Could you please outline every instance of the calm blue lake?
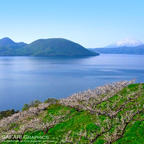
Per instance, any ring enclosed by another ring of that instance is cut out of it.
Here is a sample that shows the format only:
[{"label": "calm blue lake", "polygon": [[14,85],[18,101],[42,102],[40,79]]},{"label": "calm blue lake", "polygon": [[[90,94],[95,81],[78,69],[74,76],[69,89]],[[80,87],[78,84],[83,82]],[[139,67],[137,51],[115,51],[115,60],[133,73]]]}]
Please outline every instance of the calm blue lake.
[{"label": "calm blue lake", "polygon": [[28,57],[0,57],[0,110],[13,109],[11,108],[17,109],[21,109],[23,105],[37,99],[43,101],[50,97],[59,98],[63,98],[68,96],[73,93],[88,89],[89,88],[94,88],[101,85],[116,81],[125,80],[137,79],[137,82],[144,82],[144,56],[140,55],[106,55],[102,54],[102,55],[94,57],[84,58],[74,58],[70,59],[62,58],[50,58]]}]

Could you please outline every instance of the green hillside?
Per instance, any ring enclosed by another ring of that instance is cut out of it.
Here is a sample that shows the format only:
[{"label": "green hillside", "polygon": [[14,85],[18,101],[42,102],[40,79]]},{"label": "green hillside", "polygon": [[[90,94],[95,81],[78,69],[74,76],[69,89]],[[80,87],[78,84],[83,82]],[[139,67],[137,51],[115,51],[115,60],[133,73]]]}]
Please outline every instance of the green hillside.
[{"label": "green hillside", "polygon": [[[58,143],[91,144],[106,144],[110,143],[117,144],[143,144],[144,142],[144,84],[132,84],[124,82],[119,83],[103,86],[105,87],[100,87],[94,90],[89,90],[81,93],[75,94],[65,99],[59,100],[48,100],[44,107],[44,103],[36,106],[35,109],[30,107],[29,110],[22,111],[20,115],[16,114],[18,120],[11,119],[11,123],[9,123],[10,119],[5,119],[6,126],[0,120],[0,130],[1,140],[7,133],[14,136],[1,143],[36,143],[52,143],[60,144]],[[20,139],[16,140],[16,135],[17,133]],[[39,105],[43,105],[43,110],[41,106]]]},{"label": "green hillside", "polygon": [[97,54],[86,49],[82,46],[78,44],[68,40],[60,38],[53,38],[51,39],[43,39],[37,40],[26,46],[25,49],[26,55],[41,56],[93,56],[97,55]]},{"label": "green hillside", "polygon": [[48,57],[46,56],[53,57],[73,57],[90,56],[94,56],[99,55],[96,53],[88,50],[82,46],[76,43],[69,40],[64,39],[60,38],[42,39],[37,40],[29,44],[21,43],[16,43],[10,39],[9,38],[5,38],[0,40],[0,56],[43,56]]},{"label": "green hillside", "polygon": [[22,48],[26,46],[28,44],[21,42],[17,43],[10,39],[11,38],[5,37],[7,38],[0,39],[0,56],[15,56],[20,55]]}]

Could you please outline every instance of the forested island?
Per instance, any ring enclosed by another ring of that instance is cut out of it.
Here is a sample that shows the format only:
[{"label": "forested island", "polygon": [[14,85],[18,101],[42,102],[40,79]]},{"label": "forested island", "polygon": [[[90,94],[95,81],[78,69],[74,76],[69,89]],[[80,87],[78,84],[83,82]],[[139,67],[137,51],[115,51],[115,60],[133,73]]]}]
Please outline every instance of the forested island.
[{"label": "forested island", "polygon": [[60,38],[41,39],[35,41],[29,44],[22,42],[17,43],[6,37],[7,38],[0,39],[0,56],[30,56],[49,57],[79,57],[92,56],[96,56],[100,54],[90,51],[79,44],[66,39]]}]

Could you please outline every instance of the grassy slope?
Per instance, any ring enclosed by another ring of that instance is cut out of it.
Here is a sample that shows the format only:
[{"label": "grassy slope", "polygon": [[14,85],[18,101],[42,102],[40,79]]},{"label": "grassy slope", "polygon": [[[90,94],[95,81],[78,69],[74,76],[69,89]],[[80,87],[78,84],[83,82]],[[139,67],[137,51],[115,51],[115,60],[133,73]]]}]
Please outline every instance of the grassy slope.
[{"label": "grassy slope", "polygon": [[[131,84],[115,95],[107,100],[97,105],[96,109],[102,110],[100,111],[107,114],[100,114],[82,110],[82,111],[77,110],[74,108],[69,107],[58,104],[51,105],[45,110],[44,114],[39,115],[44,123],[51,122],[55,120],[55,119],[59,119],[59,122],[50,127],[48,127],[42,130],[36,131],[29,131],[25,133],[21,142],[24,143],[46,143],[44,142],[53,143],[80,143],[85,144],[89,143],[100,144],[106,143],[123,144],[140,144],[144,143],[144,107],[143,109],[144,101],[144,84]],[[14,139],[12,143],[19,143],[17,140],[14,142]],[[18,129],[18,126],[12,126],[16,129]],[[41,136],[41,138],[37,138],[36,136]],[[2,143],[9,143],[6,141]],[[45,137],[47,139],[41,139]],[[34,142],[35,139],[38,142]]]}]

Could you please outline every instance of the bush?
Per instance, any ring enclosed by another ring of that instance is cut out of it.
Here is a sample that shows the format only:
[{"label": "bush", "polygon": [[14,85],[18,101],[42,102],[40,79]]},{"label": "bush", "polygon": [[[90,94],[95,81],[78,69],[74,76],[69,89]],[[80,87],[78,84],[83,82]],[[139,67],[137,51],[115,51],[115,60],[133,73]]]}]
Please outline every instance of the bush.
[{"label": "bush", "polygon": [[37,107],[41,102],[38,100],[34,100],[36,101],[33,101],[30,103],[30,107]]},{"label": "bush", "polygon": [[33,101],[29,104],[24,104],[23,109],[22,107],[22,111],[28,110],[30,107],[37,107],[41,102],[38,100],[34,100],[36,101]]},{"label": "bush", "polygon": [[24,104],[24,107],[23,105],[22,111],[28,110],[29,109],[29,105],[28,104]]},{"label": "bush", "polygon": [[54,98],[48,98],[48,99],[44,101],[44,103],[48,103],[55,104],[59,101],[58,100]]},{"label": "bush", "polygon": [[10,116],[20,111],[16,111],[13,109],[10,110],[1,111],[0,114],[0,119],[2,119],[2,118]]}]

